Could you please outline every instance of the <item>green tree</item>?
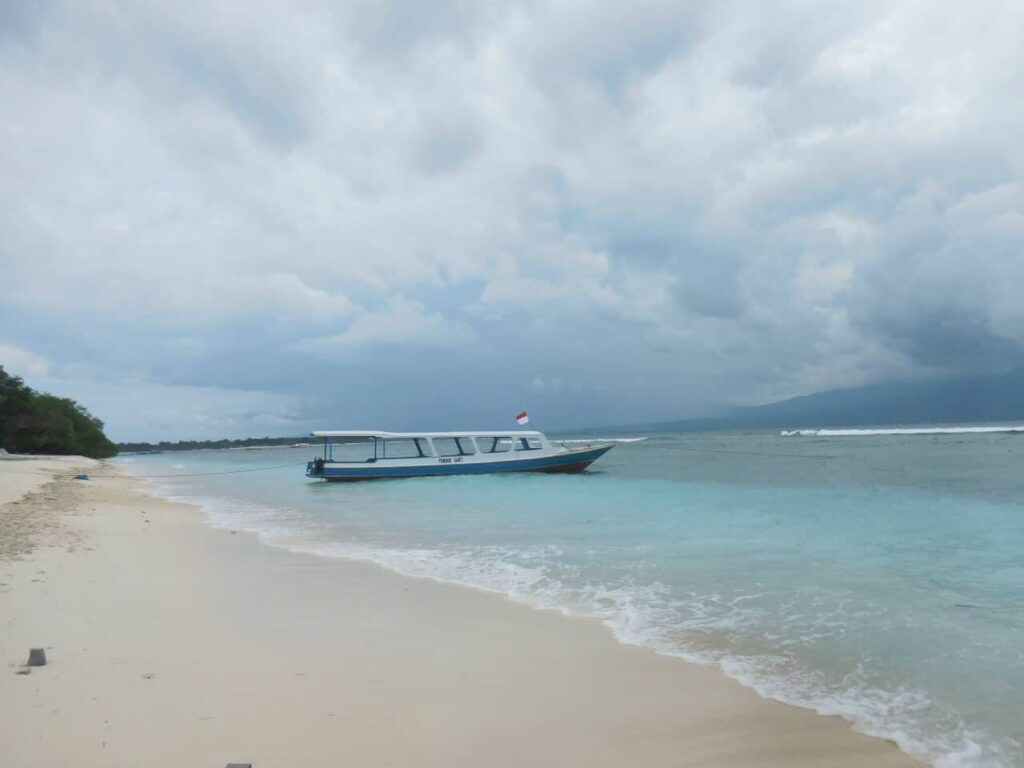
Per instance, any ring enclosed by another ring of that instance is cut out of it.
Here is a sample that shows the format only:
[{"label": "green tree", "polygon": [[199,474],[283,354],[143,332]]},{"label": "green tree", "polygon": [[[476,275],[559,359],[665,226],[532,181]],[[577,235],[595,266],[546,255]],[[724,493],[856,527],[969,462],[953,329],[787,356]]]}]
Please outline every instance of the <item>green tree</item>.
[{"label": "green tree", "polygon": [[20,377],[9,375],[0,365],[0,446],[13,453],[39,453],[81,455],[93,458],[105,458],[117,454],[116,446],[103,434],[103,423],[74,400],[37,392],[26,386]]},{"label": "green tree", "polygon": [[8,443],[18,429],[22,415],[29,412],[31,408],[32,390],[25,386],[20,377],[8,375],[0,365],[0,447],[7,447]]}]

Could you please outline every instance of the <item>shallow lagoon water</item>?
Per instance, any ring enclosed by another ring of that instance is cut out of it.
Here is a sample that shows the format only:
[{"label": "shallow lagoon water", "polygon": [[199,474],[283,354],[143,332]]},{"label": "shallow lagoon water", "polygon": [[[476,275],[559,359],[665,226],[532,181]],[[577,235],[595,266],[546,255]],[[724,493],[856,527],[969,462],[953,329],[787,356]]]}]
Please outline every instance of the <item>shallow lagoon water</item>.
[{"label": "shallow lagoon water", "polygon": [[583,476],[490,475],[330,485],[306,480],[300,465],[315,454],[315,447],[170,453],[123,458],[131,470],[146,475],[223,474],[152,478],[164,495],[201,504],[213,525],[257,532],[267,544],[328,556],[369,560],[405,573],[494,590],[520,602],[602,619],[622,642],[644,645],[691,660],[714,664],[767,696],[849,718],[864,732],[895,739],[905,751],[941,766],[1024,766],[1024,512],[1024,435],[1004,433],[860,436],[781,435],[777,432],[657,434],[642,442],[622,443]]}]

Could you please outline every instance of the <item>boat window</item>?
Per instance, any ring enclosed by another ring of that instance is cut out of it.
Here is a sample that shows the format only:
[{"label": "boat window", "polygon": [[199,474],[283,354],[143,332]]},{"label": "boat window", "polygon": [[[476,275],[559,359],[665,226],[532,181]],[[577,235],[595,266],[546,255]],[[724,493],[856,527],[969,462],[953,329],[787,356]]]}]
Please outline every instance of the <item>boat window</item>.
[{"label": "boat window", "polygon": [[476,440],[481,453],[495,453],[506,452],[510,450],[512,446],[512,439],[509,437],[477,437]]},{"label": "boat window", "polygon": [[361,462],[370,460],[374,458],[374,445],[372,440],[336,442],[331,444],[329,458],[334,461],[341,462]]},{"label": "boat window", "polygon": [[476,451],[472,439],[467,437],[456,438],[457,444],[461,454],[464,455],[471,455],[477,452]]},{"label": "boat window", "polygon": [[462,455],[457,440],[453,438],[433,438],[432,440],[437,456],[442,457],[457,456]]},{"label": "boat window", "polygon": [[382,450],[380,458],[394,459],[405,458],[417,458],[423,455],[415,439],[387,439],[382,441],[383,443]]},{"label": "boat window", "polygon": [[526,450],[538,450],[542,447],[539,439],[535,437],[521,437],[516,439],[515,444],[515,450],[519,451]]},{"label": "boat window", "polygon": [[430,447],[429,442],[426,438],[416,438],[414,439],[421,456],[425,457],[433,455]]}]

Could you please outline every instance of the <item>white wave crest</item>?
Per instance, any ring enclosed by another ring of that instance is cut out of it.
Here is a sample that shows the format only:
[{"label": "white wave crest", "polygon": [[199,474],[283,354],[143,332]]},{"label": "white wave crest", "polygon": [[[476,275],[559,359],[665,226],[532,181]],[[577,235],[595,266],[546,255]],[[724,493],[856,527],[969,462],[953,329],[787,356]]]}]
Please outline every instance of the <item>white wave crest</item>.
[{"label": "white wave crest", "polygon": [[858,681],[856,674],[844,679],[842,688],[827,682],[819,675],[793,666],[783,657],[760,655],[740,656],[718,647],[688,642],[687,636],[725,633],[757,618],[733,602],[731,611],[718,610],[726,601],[716,594],[691,594],[682,599],[666,584],[625,582],[617,585],[582,581],[576,568],[556,560],[558,552],[547,546],[529,550],[491,545],[470,551],[386,548],[352,542],[318,543],[292,541],[284,546],[293,551],[372,563],[404,575],[485,590],[535,608],[555,610],[569,616],[599,619],[621,644],[650,648],[662,655],[716,668],[764,697],[815,711],[823,715],[843,717],[862,733],[894,741],[905,753],[943,768],[1008,768],[1011,764],[993,744],[990,736],[967,729],[951,711],[940,718],[943,730],[923,732],[919,716],[934,718],[937,707],[923,692],[905,688],[886,690]]},{"label": "white wave crest", "polygon": [[853,673],[839,685],[828,683],[822,676],[793,665],[783,656],[736,654],[715,643],[692,641],[696,637],[710,638],[757,621],[757,614],[742,607],[743,598],[727,599],[716,594],[680,594],[661,582],[638,583],[628,579],[616,584],[588,581],[570,564],[561,561],[556,545],[531,547],[487,546],[464,550],[387,547],[353,541],[323,541],[322,531],[297,510],[273,507],[249,501],[195,495],[187,487],[164,485],[156,487],[155,494],[201,507],[211,528],[244,530],[257,535],[261,542],[299,553],[371,563],[403,575],[470,587],[502,595],[516,602],[569,615],[599,619],[621,643],[649,648],[661,654],[715,667],[762,696],[848,720],[862,733],[893,740],[904,752],[940,768],[1008,768],[1012,763],[987,734],[966,728],[952,712],[939,717],[942,727],[922,728],[921,717],[935,706],[923,692],[904,688],[882,690]]},{"label": "white wave crest", "polygon": [[950,427],[918,428],[851,429],[809,429],[783,430],[780,434],[785,437],[798,436],[837,437],[922,435],[1010,433],[1019,433],[1024,432],[1024,425],[1009,425],[1007,426]]}]

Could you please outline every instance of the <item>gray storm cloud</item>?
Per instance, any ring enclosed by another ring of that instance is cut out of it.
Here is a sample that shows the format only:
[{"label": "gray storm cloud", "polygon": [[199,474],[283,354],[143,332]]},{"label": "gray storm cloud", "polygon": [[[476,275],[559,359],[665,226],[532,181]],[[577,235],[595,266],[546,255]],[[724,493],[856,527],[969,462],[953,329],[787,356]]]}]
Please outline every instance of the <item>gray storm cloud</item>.
[{"label": "gray storm cloud", "polygon": [[[994,370],[1024,364],[1024,141],[1024,12],[1019,3],[873,2],[854,7],[796,3],[542,3],[352,3],[213,3],[200,15],[164,3],[8,2],[0,10],[0,362],[39,384],[74,395],[87,391],[116,438],[299,432],[315,424],[487,426],[527,405],[552,426],[644,421],[705,413],[724,403],[752,403],[822,389],[901,377]],[[121,408],[129,384],[141,405]]]}]

